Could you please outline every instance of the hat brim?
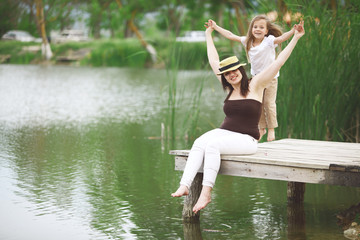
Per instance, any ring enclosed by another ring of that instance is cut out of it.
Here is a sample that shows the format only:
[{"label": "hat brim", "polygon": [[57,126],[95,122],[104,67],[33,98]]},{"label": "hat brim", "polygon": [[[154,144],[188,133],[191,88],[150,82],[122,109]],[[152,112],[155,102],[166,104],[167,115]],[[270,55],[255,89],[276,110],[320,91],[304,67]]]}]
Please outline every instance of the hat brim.
[{"label": "hat brim", "polygon": [[239,64],[238,64],[232,67],[218,73],[216,74],[218,75],[222,75],[224,73],[235,70],[242,66],[244,66],[247,64],[245,63],[241,63]]}]

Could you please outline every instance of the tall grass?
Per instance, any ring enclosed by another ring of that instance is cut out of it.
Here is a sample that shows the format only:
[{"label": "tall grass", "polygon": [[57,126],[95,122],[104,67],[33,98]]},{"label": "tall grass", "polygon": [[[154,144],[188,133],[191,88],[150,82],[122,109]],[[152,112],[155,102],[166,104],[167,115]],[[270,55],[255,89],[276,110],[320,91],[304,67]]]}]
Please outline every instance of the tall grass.
[{"label": "tall grass", "polygon": [[[169,82],[168,89],[168,110],[166,127],[167,133],[167,137],[170,139],[180,138],[189,139],[193,139],[197,134],[197,123],[199,118],[200,108],[200,104],[204,81],[206,79],[195,79],[196,83],[196,87],[190,86],[184,86],[180,89],[178,83],[179,69],[199,69],[203,68],[207,62],[206,51],[206,47],[205,43],[198,43],[193,45],[186,43],[174,43],[168,55],[168,59],[165,60],[167,76]],[[190,104],[188,97],[190,92]],[[204,59],[206,59],[206,63],[204,63]]]},{"label": "tall grass", "polygon": [[293,5],[294,11],[300,11],[304,15],[306,34],[299,42],[289,59],[280,72],[277,102],[277,107],[279,126],[277,130],[277,137],[282,138],[286,137],[325,140],[344,141],[359,141],[359,135],[360,87],[360,63],[359,59],[360,47],[359,41],[360,37],[360,18],[359,9],[350,8],[346,9],[340,7],[336,12],[324,9],[318,1],[308,1],[305,8]]},{"label": "tall grass", "polygon": [[[175,54],[171,53],[170,54],[170,55],[166,62],[166,71],[167,75],[166,75],[169,82],[168,87],[168,109],[166,125],[166,130],[167,134],[166,135],[168,139],[173,139],[176,137],[175,122],[176,117],[177,99],[178,92],[177,87],[178,68],[179,64],[178,58],[175,57]],[[171,49],[172,53],[175,49]]]}]

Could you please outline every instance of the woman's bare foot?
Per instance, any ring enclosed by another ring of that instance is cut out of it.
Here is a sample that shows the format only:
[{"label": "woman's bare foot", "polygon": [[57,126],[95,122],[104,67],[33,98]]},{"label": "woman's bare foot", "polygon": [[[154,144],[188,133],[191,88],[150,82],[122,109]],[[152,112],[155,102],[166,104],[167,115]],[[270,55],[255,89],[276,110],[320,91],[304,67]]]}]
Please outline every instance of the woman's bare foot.
[{"label": "woman's bare foot", "polygon": [[193,208],[193,212],[196,213],[207,206],[211,201],[211,195],[212,187],[208,186],[203,186],[200,196],[197,202]]},{"label": "woman's bare foot", "polygon": [[259,140],[261,140],[261,139],[266,133],[266,129],[264,128],[262,128],[258,131],[260,132],[260,136]]},{"label": "woman's bare foot", "polygon": [[275,131],[273,127],[272,129],[268,129],[267,140],[267,141],[271,141],[275,140]]},{"label": "woman's bare foot", "polygon": [[187,186],[183,185],[179,185],[181,186],[178,188],[176,192],[171,194],[172,197],[180,197],[186,195],[190,194],[189,193],[189,190]]}]

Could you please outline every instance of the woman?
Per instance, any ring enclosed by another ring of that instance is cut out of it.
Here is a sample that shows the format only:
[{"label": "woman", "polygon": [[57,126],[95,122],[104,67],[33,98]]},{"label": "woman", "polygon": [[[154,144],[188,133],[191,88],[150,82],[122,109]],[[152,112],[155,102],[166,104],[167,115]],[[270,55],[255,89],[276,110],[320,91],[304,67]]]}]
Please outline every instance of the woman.
[{"label": "woman", "polygon": [[294,36],[288,45],[279,55],[276,60],[261,72],[249,80],[243,67],[245,64],[240,63],[235,56],[227,58],[220,62],[219,57],[212,38],[212,33],[215,29],[210,20],[204,25],[207,27],[206,31],[207,53],[209,62],[214,73],[222,84],[224,89],[228,91],[228,95],[224,102],[224,111],[226,116],[220,128],[215,129],[208,132],[196,139],[189,154],[182,178],[180,182],[180,187],[170,196],[177,197],[188,195],[191,184],[197,172],[203,166],[204,170],[203,187],[199,198],[192,211],[196,213],[211,202],[211,192],[215,182],[221,161],[220,154],[252,154],[256,152],[257,148],[257,141],[260,136],[258,125],[261,113],[262,99],[264,90],[286,61],[299,40],[305,33],[302,22],[296,27]]}]

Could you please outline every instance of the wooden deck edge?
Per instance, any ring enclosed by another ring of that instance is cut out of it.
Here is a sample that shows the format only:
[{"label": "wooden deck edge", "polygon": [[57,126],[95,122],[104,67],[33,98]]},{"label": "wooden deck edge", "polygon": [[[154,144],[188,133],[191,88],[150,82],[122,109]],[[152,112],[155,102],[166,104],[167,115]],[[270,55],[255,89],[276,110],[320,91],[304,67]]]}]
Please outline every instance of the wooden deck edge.
[{"label": "wooden deck edge", "polygon": [[[245,177],[266,179],[273,180],[278,180],[292,182],[298,182],[318,184],[325,184],[347,186],[360,187],[360,174],[356,172],[337,171],[326,169],[315,169],[296,167],[283,166],[259,163],[235,162],[231,161],[222,161],[219,174],[225,175]],[[175,156],[175,170],[183,171],[185,167],[187,156]]]},{"label": "wooden deck edge", "polygon": [[359,166],[347,165],[335,164],[330,164],[329,169],[329,170],[333,171],[337,171],[350,172],[360,173],[360,168]]},{"label": "wooden deck edge", "polygon": [[[275,165],[291,167],[302,167],[314,169],[329,169],[329,164],[322,162],[317,161],[305,162],[297,160],[298,161],[280,161],[271,157],[267,156],[260,156],[257,154],[250,154],[248,155],[221,155],[221,158],[222,162],[225,161],[240,162],[252,164],[255,163],[260,164]],[[189,154],[190,150],[172,150],[168,153],[171,155],[187,158]]]}]

